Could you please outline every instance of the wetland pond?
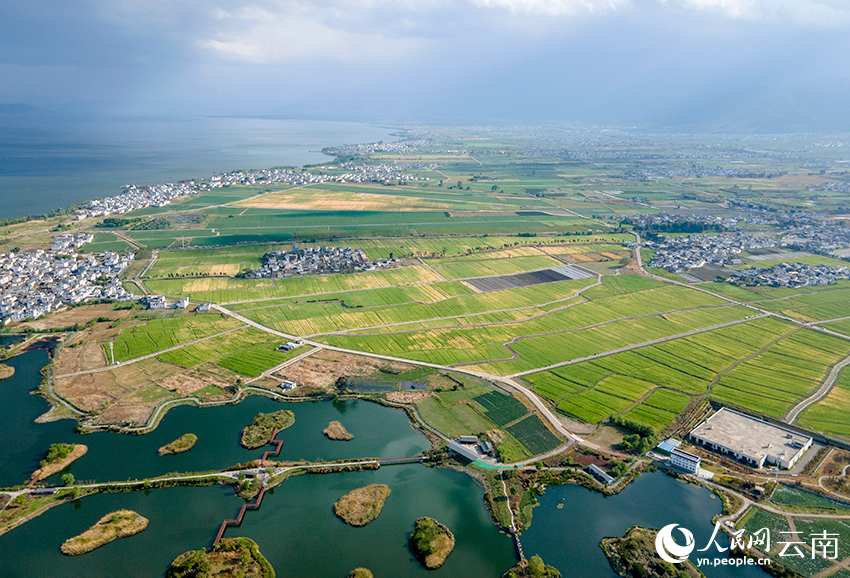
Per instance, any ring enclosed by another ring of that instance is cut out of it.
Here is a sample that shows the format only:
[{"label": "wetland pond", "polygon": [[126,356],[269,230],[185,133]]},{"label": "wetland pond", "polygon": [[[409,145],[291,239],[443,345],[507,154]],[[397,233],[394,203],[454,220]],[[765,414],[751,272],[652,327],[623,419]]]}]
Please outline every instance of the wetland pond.
[{"label": "wetland pond", "polygon": [[[372,471],[294,476],[268,492],[259,511],[249,510],[239,528],[228,528],[225,537],[247,536],[255,540],[281,577],[342,577],[359,565],[370,568],[376,576],[412,577],[429,575],[470,578],[495,578],[515,563],[513,541],[490,521],[479,486],[465,473],[408,463]],[[170,410],[151,434],[131,436],[102,432],[82,436],[75,433],[72,419],[40,424],[32,421],[49,407],[42,398],[29,394],[41,381],[40,369],[48,362],[46,352],[37,349],[6,361],[16,369],[15,375],[0,384],[0,404],[5,410],[0,426],[0,487],[23,483],[52,442],[86,443],[90,451],[69,469],[78,480],[117,481],[178,471],[185,472],[222,468],[259,457],[262,450],[244,450],[239,444],[239,432],[257,413],[286,408],[295,412],[296,423],[277,436],[284,441],[280,459],[330,460],[359,457],[402,457],[415,455],[428,447],[427,439],[412,428],[404,412],[364,401],[282,403],[254,395],[237,405],[203,409],[185,406]],[[90,496],[55,508],[0,537],[0,559],[4,559],[3,578],[39,576],[64,577],[161,577],[172,560],[182,552],[209,546],[223,519],[235,517],[242,503],[229,486],[183,487]],[[550,487],[535,510],[533,526],[521,536],[527,555],[539,554],[567,577],[614,576],[598,544],[603,536],[620,536],[634,523],[657,528],[675,522],[693,530],[698,544],[705,544],[712,529],[708,520],[721,509],[721,502],[705,489],[687,485],[661,474],[644,475],[618,495],[608,498],[577,486]],[[106,513],[123,508],[134,510],[151,520],[144,533],[108,544],[84,556],[66,557],[59,550],[63,541],[84,531]],[[416,518],[432,516],[448,526],[456,536],[456,548],[441,569],[427,572],[411,557],[406,544]],[[363,528],[348,527],[331,512],[334,501],[351,489],[372,483],[386,483],[393,490],[379,518]],[[157,448],[188,432],[198,435],[197,446],[182,455],[157,456]],[[351,442],[331,442],[321,431],[333,419],[341,421],[355,437]],[[758,568],[736,569],[722,567],[703,569],[709,577],[764,576]]]}]

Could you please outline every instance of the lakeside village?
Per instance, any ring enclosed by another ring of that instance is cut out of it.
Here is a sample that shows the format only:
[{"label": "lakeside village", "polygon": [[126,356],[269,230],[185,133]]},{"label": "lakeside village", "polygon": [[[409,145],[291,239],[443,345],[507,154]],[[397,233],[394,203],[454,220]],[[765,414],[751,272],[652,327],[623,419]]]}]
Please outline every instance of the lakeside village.
[{"label": "lakeside village", "polygon": [[192,180],[156,185],[128,185],[120,195],[89,201],[77,210],[76,215],[78,220],[124,213],[149,207],[163,207],[169,205],[172,199],[195,194],[203,191],[235,185],[251,185],[276,183],[302,186],[311,184],[334,183],[373,183],[382,184],[422,180],[428,180],[424,177],[417,177],[401,172],[413,165],[369,165],[350,163],[344,163],[341,168],[347,172],[340,174],[316,174],[306,171],[297,171],[289,169],[268,169],[249,171],[234,171],[199,181]]},{"label": "lakeside village", "polygon": [[113,252],[96,253],[81,255],[73,250],[93,240],[93,235],[85,233],[56,235],[49,251],[39,250],[31,252],[0,254],[0,324],[5,325],[11,322],[38,318],[57,309],[64,304],[75,304],[90,300],[107,299],[120,301],[131,300],[137,298],[124,289],[118,278],[134,257],[132,253],[123,255]]}]

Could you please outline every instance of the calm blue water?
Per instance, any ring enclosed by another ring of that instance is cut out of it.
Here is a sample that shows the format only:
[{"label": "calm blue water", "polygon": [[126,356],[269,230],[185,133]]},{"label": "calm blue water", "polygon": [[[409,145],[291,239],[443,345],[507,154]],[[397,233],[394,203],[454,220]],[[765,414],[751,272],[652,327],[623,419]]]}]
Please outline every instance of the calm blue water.
[{"label": "calm blue water", "polygon": [[391,130],[357,123],[271,119],[225,118],[100,118],[61,120],[48,116],[27,116],[18,118],[0,117],[0,218],[37,214],[94,198],[119,194],[123,184],[155,184],[190,178],[208,177],[214,173],[240,169],[320,163],[329,158],[318,151],[327,146],[395,139],[390,134]]}]

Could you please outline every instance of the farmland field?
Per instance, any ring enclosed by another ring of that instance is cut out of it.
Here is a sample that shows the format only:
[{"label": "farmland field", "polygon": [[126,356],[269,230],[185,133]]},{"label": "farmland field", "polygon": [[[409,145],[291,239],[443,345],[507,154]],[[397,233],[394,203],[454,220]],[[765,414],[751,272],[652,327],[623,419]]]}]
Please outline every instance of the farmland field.
[{"label": "farmland field", "polygon": [[828,498],[824,496],[795,487],[790,486],[783,484],[778,484],[770,497],[770,501],[776,504],[785,505],[800,508],[808,508],[820,510],[850,510],[850,503],[843,502]]},{"label": "farmland field", "polygon": [[256,377],[265,371],[291,358],[306,352],[309,348],[298,349],[287,352],[273,351],[281,343],[281,339],[253,327],[245,327],[237,331],[158,355],[160,360],[190,368],[209,362],[247,376]]},{"label": "farmland field", "polygon": [[563,263],[531,247],[517,247],[500,251],[441,259],[430,259],[426,261],[433,269],[447,279],[459,279],[511,274],[526,271],[556,267]]},{"label": "farmland field", "polygon": [[807,322],[822,321],[850,316],[850,289],[833,289],[776,301],[764,301],[757,304],[762,308]]},{"label": "farmland field", "polygon": [[518,422],[507,427],[507,431],[511,434],[534,455],[540,454],[555,449],[560,445],[560,441],[557,436],[550,432],[536,414],[529,416]]},{"label": "farmland field", "polygon": [[236,279],[224,278],[151,280],[144,283],[154,292],[175,296],[188,295],[194,301],[209,301],[219,303],[241,302],[303,295],[307,295],[402,285],[416,283],[428,283],[442,280],[425,266],[413,266],[387,270],[364,272],[347,275],[325,275],[273,280],[269,279]]},{"label": "farmland field", "polygon": [[[152,319],[143,325],[127,327],[118,334],[114,347],[115,362],[125,361],[228,330],[238,327],[242,324],[228,317],[216,315],[204,315],[193,317],[177,317]],[[110,352],[106,347],[107,360]]]},{"label": "farmland field", "polygon": [[498,426],[504,426],[526,415],[529,410],[519,401],[513,397],[494,391],[473,398],[472,400],[483,408],[486,416]]},{"label": "farmland field", "polygon": [[[430,319],[442,320],[441,325],[452,325],[453,318],[502,309],[506,307],[515,310],[529,308],[523,315],[543,314],[533,307],[540,303],[548,303],[571,298],[576,291],[588,285],[586,281],[568,281],[550,284],[544,289],[524,288],[484,294],[462,295],[470,290],[458,282],[447,282],[399,288],[375,290],[381,294],[373,299],[370,292],[322,296],[322,300],[338,298],[344,303],[330,302],[285,305],[278,307],[258,303],[251,308],[244,304],[240,308],[246,316],[267,326],[292,333],[306,335],[336,331],[344,327],[352,330],[364,327],[378,328],[387,324],[408,324]],[[377,302],[387,295],[407,299],[395,305],[379,306]],[[402,331],[410,328],[406,327],[395,328]]]}]

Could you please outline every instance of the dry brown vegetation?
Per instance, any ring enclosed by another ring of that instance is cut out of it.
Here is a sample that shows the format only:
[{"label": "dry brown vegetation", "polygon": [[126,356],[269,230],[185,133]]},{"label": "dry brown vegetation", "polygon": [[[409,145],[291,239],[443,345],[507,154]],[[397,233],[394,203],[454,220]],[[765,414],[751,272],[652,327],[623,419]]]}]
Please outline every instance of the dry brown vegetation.
[{"label": "dry brown vegetation", "polygon": [[84,305],[65,309],[36,320],[22,322],[16,327],[31,329],[38,331],[72,326],[76,324],[83,325],[99,317],[107,317],[113,320],[127,318],[136,312],[131,309],[115,309],[113,304],[101,304]]},{"label": "dry brown vegetation", "polygon": [[359,192],[330,191],[317,189],[303,190],[292,189],[274,192],[240,202],[236,205],[261,208],[315,210],[337,210],[356,211],[379,210],[383,211],[392,210],[443,210],[452,208],[451,204],[428,201],[419,198],[387,195]]},{"label": "dry brown vegetation", "polygon": [[0,380],[8,379],[15,373],[15,369],[12,367],[4,364],[0,364]]},{"label": "dry brown vegetation", "polygon": [[391,489],[385,484],[370,484],[353,490],[339,498],[334,504],[333,509],[335,514],[347,524],[356,527],[364,526],[377,518],[381,511],[386,500],[391,493]]},{"label": "dry brown vegetation", "polygon": [[159,448],[158,453],[160,456],[186,452],[193,448],[198,439],[196,435],[191,433],[187,433],[170,443]]},{"label": "dry brown vegetation", "polygon": [[372,375],[383,369],[395,373],[401,373],[414,368],[405,364],[345,354],[333,351],[321,351],[288,366],[281,372],[285,378],[297,378],[296,381],[303,382],[305,388],[328,390],[341,377],[364,377]]},{"label": "dry brown vegetation", "polygon": [[417,403],[428,397],[435,396],[434,392],[428,391],[395,391],[386,393],[385,398],[389,401],[398,403],[413,404]]},{"label": "dry brown vegetation", "polygon": [[347,431],[345,427],[338,421],[334,420],[334,421],[329,422],[328,426],[323,430],[323,434],[332,440],[345,441],[349,441],[354,438],[353,434]]},{"label": "dry brown vegetation", "polygon": [[88,449],[86,445],[78,444],[74,444],[73,448],[67,456],[59,460],[45,464],[40,468],[35,471],[32,475],[33,480],[45,479],[63,470],[74,462],[82,457],[86,454]]},{"label": "dry brown vegetation", "polygon": [[164,379],[159,383],[160,387],[176,393],[182,396],[186,396],[212,385],[225,389],[229,388],[233,383],[221,377],[195,371],[190,371],[180,374],[172,375]]},{"label": "dry brown vegetation", "polygon": [[416,521],[414,530],[409,539],[409,547],[413,555],[428,569],[436,569],[442,566],[448,556],[453,550],[455,543],[455,539],[451,531],[444,525],[432,518],[422,517]]},{"label": "dry brown vegetation", "polygon": [[119,510],[104,516],[93,526],[83,533],[64,542],[61,547],[62,554],[72,556],[84,554],[117,539],[131,536],[144,530],[148,524],[148,519],[131,510]]},{"label": "dry brown vegetation", "polygon": [[274,578],[276,573],[266,558],[260,553],[258,545],[252,540],[243,537],[223,539],[212,548],[187,552],[177,557],[169,568],[166,574],[167,578]]},{"label": "dry brown vegetation", "polygon": [[[82,410],[101,414],[101,423],[110,424],[133,422],[137,424],[147,423],[157,405],[162,401],[191,395],[209,386],[227,389],[236,381],[229,371],[212,366],[207,370],[207,365],[191,370],[175,365],[162,362],[155,357],[93,373],[55,378],[55,391]],[[207,400],[225,399],[227,394],[205,396]]]}]

